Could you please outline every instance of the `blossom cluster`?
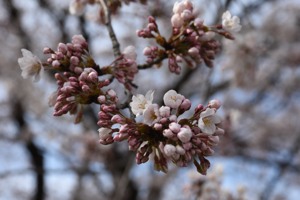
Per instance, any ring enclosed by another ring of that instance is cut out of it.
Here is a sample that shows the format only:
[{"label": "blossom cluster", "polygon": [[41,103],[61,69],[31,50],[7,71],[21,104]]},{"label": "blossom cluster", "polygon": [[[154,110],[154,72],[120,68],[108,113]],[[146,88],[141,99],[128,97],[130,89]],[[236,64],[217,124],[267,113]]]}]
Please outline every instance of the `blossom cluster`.
[{"label": "blossom cluster", "polygon": [[[136,63],[137,55],[133,46],[129,46],[107,66],[98,66],[90,53],[88,43],[82,35],[74,35],[70,43],[59,43],[56,50],[45,48],[43,52],[48,58],[43,62],[36,56],[26,49],[21,49],[23,57],[18,60],[24,78],[32,78],[37,82],[45,69],[53,72],[58,87],[49,100],[49,105],[54,106],[54,116],[60,116],[68,113],[76,115],[75,123],[80,122],[83,115],[83,106],[94,103],[99,105],[98,120],[100,144],[110,144],[115,142],[128,141],[129,150],[136,152],[136,160],[137,164],[146,163],[150,158],[154,160],[155,169],[164,172],[168,171],[168,163],[172,162],[178,166],[183,167],[191,163],[195,165],[198,172],[205,174],[210,164],[206,157],[214,153],[213,147],[219,143],[219,135],[224,134],[224,130],[220,128],[221,119],[216,113],[221,103],[217,100],[210,101],[207,106],[199,105],[192,112],[191,107],[191,101],[187,98],[173,90],[166,92],[163,97],[163,105],[159,105],[153,102],[154,91],[150,90],[144,95],[140,94],[134,95],[125,102],[125,107],[121,108],[117,94],[110,85],[115,79],[124,90],[132,95],[136,86],[133,82],[136,75],[140,69],[144,69],[155,64],[160,64],[164,59],[168,59],[168,64],[170,71],[179,74],[181,70],[181,63],[185,62],[191,67],[195,67],[199,63],[203,62],[208,66],[212,66],[214,58],[220,46],[215,37],[216,33],[233,40],[232,33],[241,30],[239,18],[226,11],[222,17],[222,24],[210,27],[203,24],[203,20],[194,16],[193,11],[193,4],[188,0],[175,3],[171,20],[173,29],[171,37],[167,40],[161,35],[155,18],[149,16],[147,28],[137,31],[137,36],[145,38],[154,38],[159,46],[146,47],[143,52],[147,57],[147,63],[141,66]],[[100,3],[93,0],[73,0],[70,12],[78,13],[88,3]],[[128,108],[132,116],[126,116],[123,111]],[[185,117],[189,112],[191,117]]]},{"label": "blossom cluster", "polygon": [[[220,106],[220,102],[216,100],[212,100],[206,107],[199,105],[195,108],[193,115],[189,118],[185,118],[181,115],[189,110],[191,106],[190,100],[173,90],[169,90],[163,97],[164,104],[163,106],[153,103],[154,91],[148,91],[146,95],[138,94],[132,97],[130,105],[131,111],[137,117],[134,119],[130,119],[122,115],[113,104],[106,104],[107,100],[103,97],[100,111],[98,115],[99,119],[98,125],[102,126],[99,130],[100,143],[106,144],[128,140],[129,149],[136,152],[136,162],[139,164],[146,162],[152,157],[154,160],[155,169],[160,171],[167,172],[168,168],[168,162],[170,161],[181,167],[187,166],[189,163],[193,162],[199,172],[205,174],[210,162],[205,157],[213,154],[213,147],[219,142],[219,136],[225,132],[219,126],[222,119],[215,113]],[[112,92],[111,98],[115,98],[116,94]]]},{"label": "blossom cluster", "polygon": [[168,59],[168,65],[170,72],[178,74],[180,73],[183,62],[185,62],[188,66],[192,68],[203,62],[209,67],[213,67],[213,61],[217,52],[220,48],[220,44],[214,35],[217,33],[229,39],[233,39],[232,33],[237,32],[241,29],[239,18],[236,16],[232,17],[229,11],[225,12],[222,17],[222,25],[208,26],[204,25],[204,21],[200,18],[196,18],[193,13],[193,6],[192,2],[188,0],[185,0],[180,2],[176,2],[173,8],[173,14],[171,20],[172,27],[173,29],[172,34],[168,40],[160,34],[159,28],[154,17],[150,16],[148,19],[148,24],[146,28],[137,31],[137,36],[145,38],[153,38],[159,46],[149,46],[145,48],[143,52],[146,57],[149,64],[160,64],[164,59]]},{"label": "blossom cluster", "polygon": [[44,48],[44,54],[49,55],[49,58],[45,62],[41,62],[39,58],[26,49],[22,49],[23,57],[18,60],[20,66],[22,70],[22,76],[25,78],[33,77],[34,81],[39,79],[44,70],[49,70],[54,72],[54,77],[57,83],[57,89],[52,96],[51,99],[50,105],[54,106],[54,116],[60,116],[69,112],[71,114],[77,114],[75,121],[76,123],[80,122],[82,115],[82,106],[86,104],[96,103],[99,104],[98,97],[102,95],[106,92],[103,88],[111,83],[113,79],[105,77],[104,75],[110,75],[124,85],[126,89],[131,90],[134,85],[132,82],[136,73],[139,71],[137,69],[135,47],[131,46],[125,48],[124,51],[111,65],[100,68],[95,62],[89,51],[88,44],[82,35],[76,35],[72,37],[72,42],[67,44],[59,43],[56,50],[49,48]]}]

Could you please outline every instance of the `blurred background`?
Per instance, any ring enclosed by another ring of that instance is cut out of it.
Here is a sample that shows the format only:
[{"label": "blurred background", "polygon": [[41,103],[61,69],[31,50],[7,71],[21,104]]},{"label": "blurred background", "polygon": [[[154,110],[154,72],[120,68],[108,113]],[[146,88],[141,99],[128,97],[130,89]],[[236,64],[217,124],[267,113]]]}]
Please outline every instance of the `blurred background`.
[{"label": "blurred background", "polygon": [[[155,172],[151,163],[140,165],[135,164],[133,153],[128,151],[126,142],[106,146],[98,144],[97,125],[97,107],[85,107],[84,121],[80,124],[74,125],[72,116],[52,117],[53,109],[48,106],[48,97],[57,89],[54,80],[49,73],[38,83],[22,79],[17,60],[21,55],[20,48],[27,48],[42,59],[46,58],[42,52],[44,47],[56,48],[59,42],[69,42],[74,34],[83,34],[89,43],[92,54],[100,66],[111,64],[113,57],[111,42],[101,16],[101,8],[97,5],[87,5],[82,16],[69,15],[70,0],[0,0],[0,179],[0,200],[45,200],[88,200],[92,199],[109,200],[174,200],[195,199],[212,200],[225,199],[298,200],[300,194],[300,2],[296,0],[193,0],[195,13],[204,20],[206,25],[221,23],[221,14],[227,10],[241,18],[242,31],[235,35],[236,40],[230,41],[221,39],[222,47],[212,69],[201,66],[193,70],[184,70],[180,76],[169,73],[165,62],[162,67],[140,71],[134,82],[140,87],[134,92],[143,94],[150,89],[155,89],[156,103],[160,100],[165,91],[172,88],[191,99],[194,107],[199,103],[206,104],[211,98],[222,100],[223,106],[219,113],[224,119],[223,126],[227,132],[216,149],[216,154],[208,158],[212,164],[206,177],[197,174],[193,166],[181,169],[173,167],[168,174]],[[163,33],[167,38],[171,31],[170,19],[174,1],[153,0],[132,2],[128,1],[109,0],[114,6],[112,24],[123,50],[128,45],[135,45],[138,51],[138,63],[145,63],[145,58],[141,52],[151,41],[136,37],[135,30],[145,27],[149,15],[155,16]]]}]

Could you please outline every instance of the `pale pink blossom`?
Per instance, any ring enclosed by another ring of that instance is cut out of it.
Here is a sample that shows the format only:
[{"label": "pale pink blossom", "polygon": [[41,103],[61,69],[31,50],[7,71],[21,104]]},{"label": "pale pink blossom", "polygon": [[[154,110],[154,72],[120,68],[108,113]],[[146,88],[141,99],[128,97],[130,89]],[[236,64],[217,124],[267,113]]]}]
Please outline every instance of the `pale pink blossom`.
[{"label": "pale pink blossom", "polygon": [[131,109],[134,115],[138,116],[142,114],[148,106],[152,104],[154,91],[150,90],[146,93],[146,95],[145,96],[141,94],[134,95],[132,98],[132,102],[130,104]]},{"label": "pale pink blossom", "polygon": [[166,93],[165,94],[163,98],[164,102],[165,105],[175,109],[177,109],[180,105],[184,99],[184,96],[180,94],[179,94],[174,90],[170,90]]},{"label": "pale pink blossom", "polygon": [[26,49],[21,49],[21,50],[23,57],[22,57],[18,59],[18,63],[22,71],[21,76],[25,79],[29,78],[33,78],[34,81],[38,81],[40,78],[43,72],[43,69],[42,64],[38,57],[32,54],[33,53]]},{"label": "pale pink blossom", "polygon": [[147,107],[143,114],[144,118],[144,123],[150,126],[155,123],[159,121],[160,117],[159,116],[159,112],[158,105],[156,104],[152,104],[148,106]]},{"label": "pale pink blossom", "polygon": [[198,122],[198,125],[202,132],[207,134],[211,135],[215,133],[217,128],[216,125],[217,124],[221,122],[221,118],[217,115],[216,114],[216,110],[212,108],[207,108],[205,111],[200,114],[200,118]]}]

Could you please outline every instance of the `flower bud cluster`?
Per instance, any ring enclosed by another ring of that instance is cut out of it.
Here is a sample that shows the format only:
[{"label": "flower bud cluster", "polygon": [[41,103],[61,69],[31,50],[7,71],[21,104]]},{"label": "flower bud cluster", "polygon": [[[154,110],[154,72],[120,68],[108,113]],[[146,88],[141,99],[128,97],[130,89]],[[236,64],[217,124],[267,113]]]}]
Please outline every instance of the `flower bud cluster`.
[{"label": "flower bud cluster", "polygon": [[84,68],[97,68],[97,66],[94,61],[92,57],[90,56],[88,48],[88,44],[87,42],[82,35],[74,35],[72,38],[72,42],[67,44],[61,43],[58,44],[57,51],[55,51],[50,48],[44,48],[44,54],[49,54],[50,56],[51,57],[47,59],[47,65],[52,67],[51,68],[51,69],[64,72],[71,72],[76,74],[79,75],[83,72]]},{"label": "flower bud cluster", "polygon": [[[119,113],[113,106],[106,109],[102,108],[107,106],[102,105],[99,114],[99,120],[98,125],[102,127],[99,129],[100,141],[103,144],[128,140],[129,149],[136,152],[136,162],[140,164],[148,161],[151,156],[154,158],[154,165],[156,170],[167,172],[169,160],[181,167],[187,166],[190,162],[194,163],[200,173],[205,174],[210,162],[205,157],[213,154],[213,148],[219,141],[219,136],[225,132],[219,126],[221,119],[215,114],[220,105],[219,101],[212,100],[206,108],[201,105],[197,106],[193,115],[189,118],[182,117],[182,114],[189,110],[191,106],[190,100],[173,90],[169,90],[163,97],[164,104],[163,106],[153,103],[153,91],[148,91],[146,95],[138,94],[132,98],[130,105],[132,113],[137,116],[136,121],[125,117]],[[118,123],[120,128],[113,128]]]},{"label": "flower bud cluster", "polygon": [[231,18],[231,15],[228,11],[223,14],[222,21],[222,25],[209,26],[203,25],[203,20],[194,16],[193,11],[193,3],[189,0],[183,0],[185,1],[175,2],[173,9],[173,14],[171,18],[171,24],[173,28],[173,32],[169,39],[166,39],[160,35],[158,26],[154,18],[149,16],[147,28],[137,31],[137,36],[145,38],[154,38],[159,46],[146,47],[144,50],[144,54],[147,58],[146,60],[148,64],[160,64],[164,59],[168,59],[168,65],[170,72],[180,74],[183,61],[190,67],[193,68],[203,62],[209,67],[212,67],[216,54],[220,48],[220,44],[215,37],[215,32],[229,39],[234,39],[231,33],[234,32],[238,32],[241,28],[239,18],[235,16]]},{"label": "flower bud cluster", "polygon": [[[98,96],[102,94],[102,87],[106,86],[110,84],[109,80],[99,81],[98,78],[98,73],[92,68],[84,68],[83,72],[79,76],[75,76],[68,72],[60,73],[56,73],[55,76],[58,85],[57,96],[54,106],[54,116],[60,116],[67,113],[73,114],[77,113],[77,116],[75,122],[79,122],[81,118],[82,114],[82,110],[81,109],[83,104],[89,104],[97,101]],[[81,108],[78,113],[78,107]]]},{"label": "flower bud cluster", "polygon": [[130,91],[133,88],[134,84],[132,83],[134,79],[135,75],[138,71],[136,60],[137,56],[134,46],[129,46],[124,49],[124,50],[121,56],[114,61],[111,65],[112,66],[103,67],[102,70],[104,72],[111,73],[118,81],[124,85],[126,89]]}]

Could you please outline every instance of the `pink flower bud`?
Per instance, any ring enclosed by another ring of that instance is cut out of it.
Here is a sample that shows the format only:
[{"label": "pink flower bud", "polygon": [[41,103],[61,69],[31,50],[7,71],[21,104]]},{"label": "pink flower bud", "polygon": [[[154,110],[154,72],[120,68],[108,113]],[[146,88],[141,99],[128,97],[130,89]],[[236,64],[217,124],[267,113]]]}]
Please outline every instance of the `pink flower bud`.
[{"label": "pink flower bud", "polygon": [[172,132],[177,133],[180,131],[181,125],[175,122],[173,122],[169,124],[169,127]]},{"label": "pink flower bud", "polygon": [[183,146],[184,149],[188,151],[189,150],[192,148],[192,143],[188,142],[189,143],[184,143]]},{"label": "pink flower bud", "polygon": [[189,49],[188,52],[191,57],[197,57],[199,54],[199,50],[195,47],[193,47]]},{"label": "pink flower bud", "polygon": [[164,151],[165,155],[169,157],[173,156],[176,152],[176,150],[175,146],[174,146],[170,144],[166,144],[164,147]]},{"label": "pink flower bud", "polygon": [[52,63],[52,66],[55,67],[55,68],[60,66],[60,62],[58,60],[54,60]]},{"label": "pink flower bud", "polygon": [[62,43],[59,43],[58,46],[58,51],[63,53],[64,55],[67,51],[67,47],[66,44]]},{"label": "pink flower bud", "polygon": [[74,71],[76,74],[81,74],[83,71],[84,70],[80,67],[76,67],[75,66]]},{"label": "pink flower bud", "polygon": [[210,101],[209,100],[208,106],[211,108],[219,109],[221,105],[221,102],[218,100],[214,99]]},{"label": "pink flower bud", "polygon": [[185,10],[181,13],[180,17],[185,21],[186,21],[190,20],[193,16],[191,11],[189,10]]},{"label": "pink flower bud", "polygon": [[97,72],[94,71],[94,72],[89,73],[88,77],[86,78],[90,81],[96,83],[98,82],[98,76]]},{"label": "pink flower bud", "polygon": [[98,95],[97,101],[102,104],[103,103],[107,102],[106,101],[106,97],[104,95],[100,95],[99,97]]},{"label": "pink flower bud", "polygon": [[111,89],[107,91],[107,93],[109,96],[113,98],[117,96],[116,92],[113,90]]},{"label": "pink flower bud", "polygon": [[179,14],[174,14],[171,19],[172,26],[175,28],[179,28],[182,27],[182,26],[184,22],[182,18],[181,18]]},{"label": "pink flower bud", "polygon": [[148,22],[151,23],[156,23],[155,20],[156,19],[152,16],[149,16],[148,18]]},{"label": "pink flower bud", "polygon": [[149,23],[147,26],[147,28],[151,31],[156,31],[157,29],[156,25],[153,23]]},{"label": "pink flower bud", "polygon": [[146,56],[151,55],[152,50],[151,49],[150,47],[145,47],[143,51],[143,54]]},{"label": "pink flower bud", "polygon": [[176,148],[176,152],[181,155],[184,155],[185,153],[185,151],[183,147],[179,145],[177,145]]},{"label": "pink flower bud", "polygon": [[81,88],[83,92],[85,92],[89,93],[91,91],[89,86],[87,85],[83,85]]},{"label": "pink flower bud", "polygon": [[186,111],[190,109],[191,105],[191,103],[189,99],[184,99],[180,106],[180,109],[182,109]]},{"label": "pink flower bud", "polygon": [[154,129],[158,131],[162,130],[162,124],[158,123],[155,123],[154,125]]},{"label": "pink flower bud", "polygon": [[78,44],[83,47],[86,48],[87,47],[87,43],[85,39],[82,35],[74,35],[72,38],[72,42],[74,45],[75,46]]},{"label": "pink flower bud", "polygon": [[177,120],[177,116],[175,115],[171,115],[169,118],[170,121],[172,122],[176,122]]},{"label": "pink flower bud", "polygon": [[168,138],[172,138],[174,135],[174,134],[170,129],[166,129],[163,131],[163,135]]},{"label": "pink flower bud", "polygon": [[123,123],[124,120],[123,119],[121,116],[117,114],[118,115],[114,115],[111,119],[112,122],[115,123]]},{"label": "pink flower bud", "polygon": [[54,52],[53,51],[51,48],[45,47],[43,50],[44,55],[45,54],[49,54]]},{"label": "pink flower bud", "polygon": [[181,128],[179,133],[177,135],[180,141],[184,143],[185,143],[189,142],[192,136],[192,130],[191,132],[190,128]]}]

